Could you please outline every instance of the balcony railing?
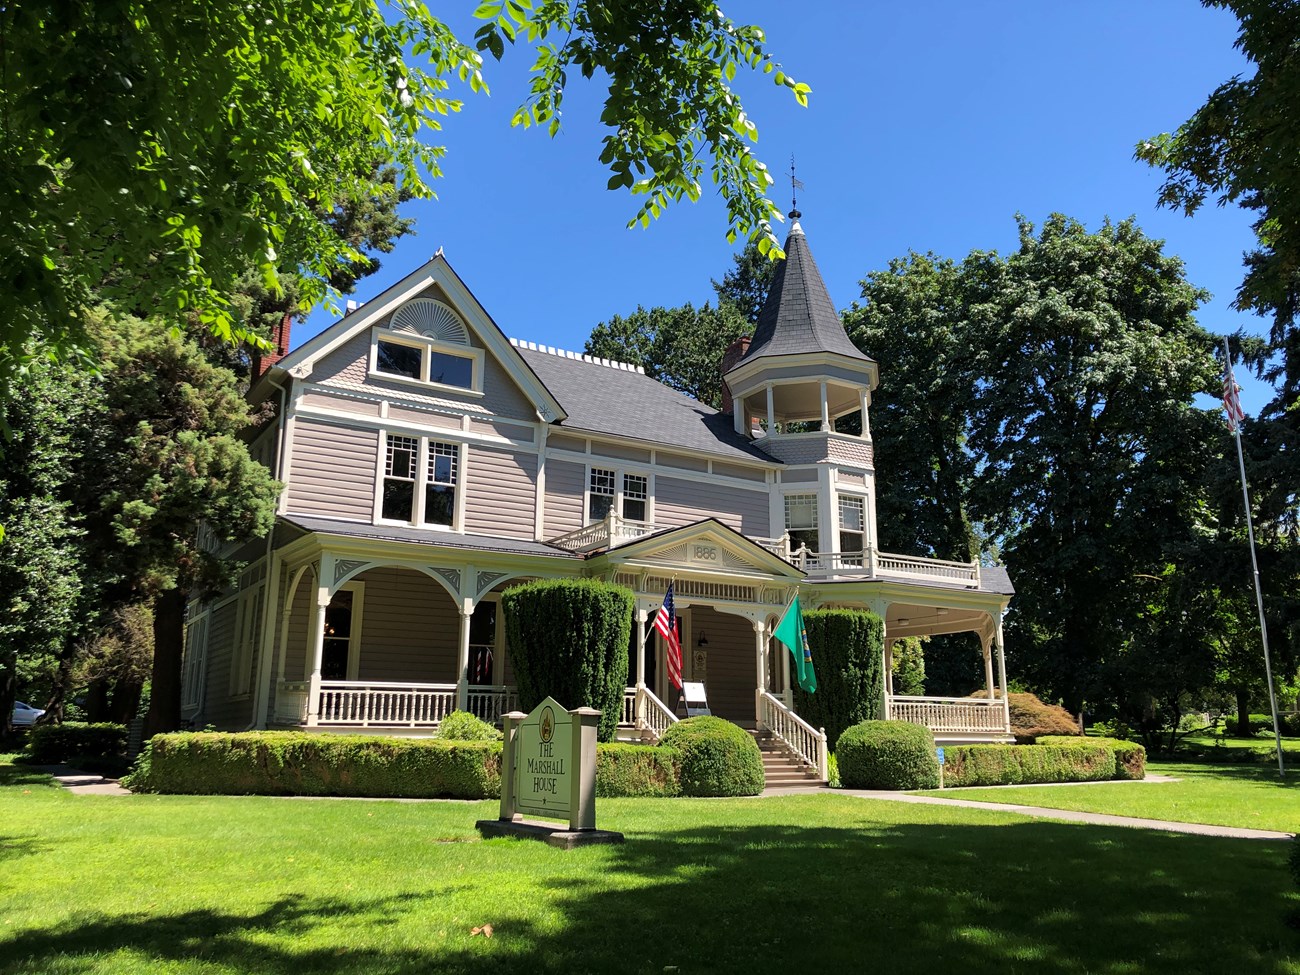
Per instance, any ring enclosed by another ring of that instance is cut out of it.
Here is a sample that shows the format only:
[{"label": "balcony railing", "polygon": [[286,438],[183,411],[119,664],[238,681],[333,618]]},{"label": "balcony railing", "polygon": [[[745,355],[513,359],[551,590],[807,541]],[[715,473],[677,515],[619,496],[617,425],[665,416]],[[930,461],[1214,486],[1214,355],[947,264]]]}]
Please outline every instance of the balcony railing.
[{"label": "balcony railing", "polygon": [[653,534],[662,528],[645,522],[629,521],[611,511],[605,519],[553,538],[549,543],[572,551],[583,553],[612,548]]},{"label": "balcony railing", "polygon": [[968,734],[1009,733],[1004,702],[999,699],[906,696],[887,695],[886,700],[886,718],[924,725],[933,733]]}]

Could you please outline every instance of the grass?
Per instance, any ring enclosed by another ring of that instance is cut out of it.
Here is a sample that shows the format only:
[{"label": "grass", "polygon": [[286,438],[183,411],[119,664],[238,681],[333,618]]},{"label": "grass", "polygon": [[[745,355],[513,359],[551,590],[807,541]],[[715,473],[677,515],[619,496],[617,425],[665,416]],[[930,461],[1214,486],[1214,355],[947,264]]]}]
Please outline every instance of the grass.
[{"label": "grass", "polygon": [[925,794],[980,801],[1001,802],[1165,820],[1294,832],[1300,831],[1300,770],[1293,770],[1281,780],[1274,765],[1226,765],[1179,761],[1149,763],[1147,772],[1177,777],[1177,783],[1113,782],[1084,785],[986,788],[934,791]]},{"label": "grass", "polygon": [[[418,803],[144,796],[122,798],[73,796],[26,769],[0,766],[0,974],[112,973],[407,975],[418,973],[619,973],[819,971],[1103,973],[1251,971],[1252,975],[1300,975],[1300,931],[1287,923],[1300,909],[1284,867],[1285,845],[1038,821],[991,811],[912,806],[829,794],[756,800],[603,800],[600,824],[626,832],[626,845],[562,852],[530,841],[478,840],[472,821],[496,813],[493,803]],[[492,924],[491,940],[471,931]]]}]

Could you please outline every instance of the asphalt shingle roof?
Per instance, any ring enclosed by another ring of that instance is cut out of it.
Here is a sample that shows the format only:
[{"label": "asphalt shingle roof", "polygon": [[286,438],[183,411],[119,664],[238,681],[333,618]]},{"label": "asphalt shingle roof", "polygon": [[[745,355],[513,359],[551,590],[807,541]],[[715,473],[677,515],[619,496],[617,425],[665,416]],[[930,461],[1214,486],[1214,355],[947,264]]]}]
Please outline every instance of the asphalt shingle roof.
[{"label": "asphalt shingle roof", "polygon": [[717,457],[764,461],[772,465],[781,463],[734,431],[732,415],[724,414],[639,372],[527,348],[520,344],[517,350],[565,410],[567,418],[559,425],[561,429],[575,429],[608,434],[710,454]]},{"label": "asphalt shingle roof", "polygon": [[832,352],[871,362],[848,338],[815,262],[801,227],[795,222],[784,246],[786,257],[777,267],[772,285],[760,315],[751,344],[741,363],[763,357],[815,352]]}]

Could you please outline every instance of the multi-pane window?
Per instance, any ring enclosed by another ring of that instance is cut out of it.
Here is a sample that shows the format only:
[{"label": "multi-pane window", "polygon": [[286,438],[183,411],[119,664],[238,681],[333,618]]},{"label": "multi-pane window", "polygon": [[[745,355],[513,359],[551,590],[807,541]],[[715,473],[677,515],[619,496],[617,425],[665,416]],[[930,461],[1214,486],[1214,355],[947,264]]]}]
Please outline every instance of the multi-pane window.
[{"label": "multi-pane window", "polygon": [[425,491],[425,504],[422,523],[451,526],[454,519],[456,486],[459,449],[455,444],[434,441],[430,441],[428,447],[427,469]]},{"label": "multi-pane window", "polygon": [[456,507],[456,491],[459,469],[459,445],[427,439],[423,444],[425,456],[423,471],[420,462],[422,443],[419,438],[390,434],[387,438],[380,514],[382,519],[427,525],[453,526]]},{"label": "multi-pane window", "polygon": [[590,472],[589,485],[588,522],[602,521],[613,508],[615,503],[617,474],[614,470],[593,467]]},{"label": "multi-pane window", "polygon": [[380,339],[376,342],[375,361],[376,372],[399,376],[420,381],[469,389],[474,388],[474,358],[469,355],[461,355],[416,345]]},{"label": "multi-pane window", "polygon": [[615,470],[594,467],[590,470],[588,500],[588,522],[602,521],[613,510],[629,521],[645,522],[648,517],[649,491],[649,480],[647,476],[635,474],[621,474]]},{"label": "multi-pane window", "polygon": [[798,549],[806,546],[809,552],[816,552],[819,546],[818,533],[817,500],[816,494],[790,494],[785,496],[785,517],[786,529],[789,534],[792,549]]},{"label": "multi-pane window", "polygon": [[847,553],[864,551],[864,543],[865,507],[863,498],[840,495],[839,500],[839,511],[840,521],[839,544],[840,551]]},{"label": "multi-pane window", "polygon": [[416,438],[389,434],[387,438],[385,472],[383,484],[381,513],[384,520],[413,521],[418,451],[419,442]]},{"label": "multi-pane window", "polygon": [[647,517],[648,485],[648,478],[641,475],[625,474],[623,480],[623,517],[629,520],[644,522]]}]

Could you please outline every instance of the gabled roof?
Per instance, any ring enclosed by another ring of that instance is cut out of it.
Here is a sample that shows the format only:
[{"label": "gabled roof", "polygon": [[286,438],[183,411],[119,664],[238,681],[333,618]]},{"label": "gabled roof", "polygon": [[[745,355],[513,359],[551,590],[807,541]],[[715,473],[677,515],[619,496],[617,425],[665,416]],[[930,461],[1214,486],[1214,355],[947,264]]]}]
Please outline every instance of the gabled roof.
[{"label": "gabled roof", "polygon": [[748,350],[735,368],[762,357],[829,352],[868,362],[873,361],[854,346],[845,331],[814,260],[800,224],[795,222],[784,246],[786,257],[779,264]]},{"label": "gabled roof", "polygon": [[703,539],[709,539],[722,544],[741,554],[747,566],[715,560],[699,565],[699,570],[715,574],[720,570],[733,574],[756,573],[787,578],[793,581],[803,580],[805,574],[802,570],[715,518],[709,517],[681,526],[662,530],[617,547],[589,554],[588,561],[605,558],[618,563],[635,562],[639,564],[658,553],[675,548],[683,543]]},{"label": "gabled roof", "polygon": [[782,462],[754,446],[747,438],[735,432],[733,418],[636,371],[555,352],[529,348],[521,343],[516,349],[557,399],[566,415],[558,428],[587,431],[706,453],[710,456],[778,465]]},{"label": "gabled roof", "polygon": [[538,410],[539,415],[549,420],[564,417],[563,409],[544,383],[529,367],[503,332],[456,273],[440,249],[431,260],[280,359],[252,386],[249,396],[255,402],[271,394],[271,378],[307,378],[317,361],[355,336],[379,322],[392,311],[436,284],[445,292],[490,353],[502,364],[515,382]]}]

